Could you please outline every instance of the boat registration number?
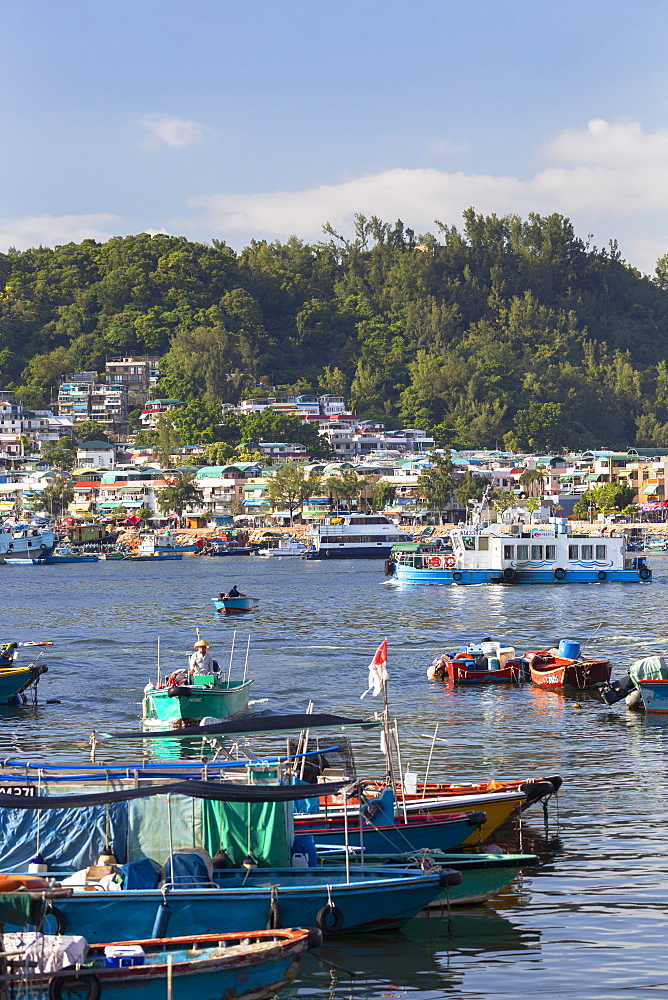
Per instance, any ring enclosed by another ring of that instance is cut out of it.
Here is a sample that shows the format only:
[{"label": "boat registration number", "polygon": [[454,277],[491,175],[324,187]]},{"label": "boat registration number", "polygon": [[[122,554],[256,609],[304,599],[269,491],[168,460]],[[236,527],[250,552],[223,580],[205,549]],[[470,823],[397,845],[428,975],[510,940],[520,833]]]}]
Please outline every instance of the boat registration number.
[{"label": "boat registration number", "polygon": [[4,785],[0,784],[0,794],[22,797],[35,797],[37,793],[36,785]]}]

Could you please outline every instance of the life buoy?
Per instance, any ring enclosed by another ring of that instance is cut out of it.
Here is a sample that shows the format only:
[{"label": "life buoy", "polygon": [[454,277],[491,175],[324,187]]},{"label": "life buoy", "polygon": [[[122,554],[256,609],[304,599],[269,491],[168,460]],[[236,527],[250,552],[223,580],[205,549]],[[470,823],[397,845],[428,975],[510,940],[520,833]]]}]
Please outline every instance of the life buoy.
[{"label": "life buoy", "polygon": [[638,574],[641,580],[648,580],[651,575],[651,571],[646,567],[644,566],[639,569]]},{"label": "life buoy", "polygon": [[[101,989],[98,977],[90,972],[81,970],[77,975],[70,972],[66,975],[55,976],[50,980],[48,992],[49,1000],[61,1000],[65,997],[76,995],[77,1000],[99,1000]],[[85,987],[86,993],[81,987]]]},{"label": "life buoy", "polygon": [[553,572],[555,579],[559,580],[563,580],[566,575],[566,570],[561,567],[557,567]]},{"label": "life buoy", "polygon": [[456,564],[456,559],[454,555],[445,555],[445,566],[448,568],[453,568]]},{"label": "life buoy", "polygon": [[344,917],[342,911],[334,904],[329,902],[319,910],[316,915],[316,923],[319,929],[325,933],[338,933],[344,928]]},{"label": "life buoy", "polygon": [[441,557],[436,555],[432,555],[427,557],[427,562],[428,566],[432,568],[437,569],[441,568]]},{"label": "life buoy", "polygon": [[514,581],[516,574],[515,570],[511,567],[506,567],[503,571],[502,575],[504,582],[510,582]]},{"label": "life buoy", "polygon": [[454,571],[452,575],[452,579],[457,582],[461,581],[462,577],[462,573],[458,571]]},{"label": "life buoy", "polygon": [[597,579],[600,581],[605,581],[607,578],[607,574],[606,572],[601,570],[602,571],[598,571],[597,575]]},{"label": "life buoy", "polygon": [[0,877],[0,893],[5,893],[12,892],[23,889],[34,890],[41,890],[49,888],[49,883],[44,879],[38,876],[22,875],[8,875],[2,874]]}]

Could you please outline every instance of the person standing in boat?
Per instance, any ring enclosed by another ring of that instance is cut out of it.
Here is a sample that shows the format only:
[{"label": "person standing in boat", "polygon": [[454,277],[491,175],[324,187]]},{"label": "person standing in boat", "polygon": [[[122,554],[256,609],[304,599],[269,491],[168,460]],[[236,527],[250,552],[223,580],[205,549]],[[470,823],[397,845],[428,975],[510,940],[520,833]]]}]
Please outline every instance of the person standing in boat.
[{"label": "person standing in boat", "polygon": [[189,660],[189,670],[191,674],[198,674],[203,675],[215,673],[216,669],[215,662],[209,652],[209,644],[202,639],[198,639],[194,645],[195,652],[190,655]]}]

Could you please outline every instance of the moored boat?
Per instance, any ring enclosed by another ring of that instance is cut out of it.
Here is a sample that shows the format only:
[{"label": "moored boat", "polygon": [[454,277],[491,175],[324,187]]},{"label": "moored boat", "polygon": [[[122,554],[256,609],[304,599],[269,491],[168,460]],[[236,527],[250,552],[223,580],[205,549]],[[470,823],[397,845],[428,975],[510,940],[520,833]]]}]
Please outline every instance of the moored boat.
[{"label": "moored boat", "polygon": [[[123,1000],[131,989],[141,989],[143,1000],[161,1000],[166,994],[177,1000],[190,1000],[194,990],[200,1000],[267,1000],[295,979],[301,956],[321,943],[322,935],[317,929],[260,930],[249,933],[205,934],[96,944],[91,946],[84,940],[75,941],[76,954],[67,954],[73,938],[64,940],[33,933],[9,933],[4,935],[3,948],[15,955],[9,966],[10,995],[42,999],[75,995],[91,997],[103,995],[110,1000]],[[62,952],[65,965],[57,971],[53,969],[54,957]],[[68,966],[69,958],[79,959]]]},{"label": "moored boat", "polygon": [[359,514],[354,513],[327,517],[323,522],[312,529],[309,536],[313,547],[303,554],[306,559],[341,558],[368,558],[385,559],[390,555],[393,545],[410,540],[410,535],[400,532],[386,516],[379,514]]},{"label": "moored boat", "polygon": [[293,557],[301,556],[309,551],[309,547],[305,544],[299,541],[294,536],[287,534],[278,536],[264,538],[255,555],[268,558]]},{"label": "moored boat", "polygon": [[0,704],[21,704],[25,699],[23,692],[37,683],[42,674],[48,672],[48,667],[44,664],[31,663],[24,666],[16,664],[18,643],[14,642],[0,644]]},{"label": "moored boat", "polygon": [[434,660],[427,672],[427,676],[431,679],[446,680],[453,684],[521,684],[529,679],[528,665],[522,657],[516,656],[514,647],[487,639],[481,642],[462,646],[458,652],[451,655],[447,653]]},{"label": "moored boat", "polygon": [[27,565],[40,563],[46,560],[53,552],[57,539],[55,532],[49,529],[44,529],[30,525],[14,525],[2,524],[0,528],[0,563],[7,563],[17,565]]},{"label": "moored boat", "polygon": [[529,667],[532,683],[545,688],[558,689],[562,688],[589,689],[603,686],[610,681],[612,667],[608,660],[585,659],[580,657],[580,646],[576,641],[562,640],[558,649],[542,649],[529,651],[525,654]]},{"label": "moored boat", "polygon": [[619,680],[602,686],[601,693],[603,699],[609,706],[625,698],[628,707],[643,710],[648,714],[668,714],[668,657],[656,655],[639,659],[632,664],[626,676]]}]

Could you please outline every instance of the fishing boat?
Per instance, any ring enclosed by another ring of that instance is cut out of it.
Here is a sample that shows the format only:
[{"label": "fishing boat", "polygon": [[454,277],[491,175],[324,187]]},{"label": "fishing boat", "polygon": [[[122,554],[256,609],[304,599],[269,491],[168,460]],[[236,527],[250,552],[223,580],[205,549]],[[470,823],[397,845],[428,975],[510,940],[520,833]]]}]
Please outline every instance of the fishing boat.
[{"label": "fishing boat", "polygon": [[202,550],[202,554],[215,557],[252,555],[258,550],[258,545],[248,545],[242,546],[236,541],[221,541],[215,541],[207,546]]},{"label": "fishing boat", "polygon": [[16,565],[33,564],[43,561],[52,554],[58,537],[53,530],[40,528],[33,525],[10,525],[6,524],[0,525],[0,563],[7,563]]},{"label": "fishing boat", "polygon": [[201,647],[210,662],[211,673],[197,672],[197,665],[191,661],[188,668],[178,669],[163,677],[161,671],[158,651],[158,672],[157,683],[149,682],[144,690],[143,707],[143,718],[148,721],[190,724],[208,717],[223,720],[247,710],[252,679],[247,679],[248,656],[250,641],[250,635],[248,639],[243,675],[240,680],[231,680],[236,631],[233,638],[227,675],[223,674],[217,661],[212,659],[208,653],[209,646],[200,636],[198,630],[195,648]]},{"label": "fishing boat", "polygon": [[162,1000],[166,995],[178,1000],[190,1000],[195,994],[201,1000],[268,1000],[295,979],[302,954],[322,944],[322,935],[316,928],[283,930],[262,930],[249,933],[204,934],[88,945],[85,940],[77,941],[79,961],[56,971],[39,967],[52,964],[60,949],[65,950],[64,961],[68,963],[66,944],[33,932],[4,934],[3,949],[14,954],[9,963],[10,996],[29,996],[38,1000],[73,996],[90,998],[102,995],[109,1000],[123,1000],[131,989],[142,989],[142,1000]]},{"label": "fishing boat", "polygon": [[96,563],[100,557],[96,554],[90,554],[76,551],[71,546],[65,545],[57,546],[51,556],[47,557],[45,561],[50,564],[85,563]]},{"label": "fishing boat", "polygon": [[610,681],[612,668],[608,660],[583,659],[580,655],[580,644],[575,640],[561,640],[557,649],[541,649],[526,652],[525,656],[529,666],[531,681],[538,686],[551,689],[572,688],[584,690],[603,686]]},{"label": "fishing boat", "polygon": [[25,699],[24,692],[30,687],[37,685],[40,677],[49,670],[45,664],[30,663],[24,666],[16,664],[18,643],[14,642],[0,644],[0,704],[21,705]]},{"label": "fishing boat", "polygon": [[458,652],[453,655],[446,653],[433,661],[427,672],[428,679],[446,680],[452,684],[521,684],[530,679],[526,659],[516,655],[514,647],[487,639],[481,642],[461,646]]},{"label": "fishing boat", "polygon": [[311,548],[303,555],[304,559],[343,558],[366,558],[387,559],[394,544],[409,541],[411,536],[398,530],[394,524],[385,516],[380,514],[347,514],[325,518],[322,523],[313,527],[310,533]]},{"label": "fishing boat", "polygon": [[217,612],[224,614],[233,614],[256,610],[259,606],[260,600],[254,597],[242,596],[232,598],[221,596],[211,599]]},{"label": "fishing boat", "polygon": [[171,538],[168,539],[163,536],[149,535],[145,535],[140,541],[138,548],[129,554],[128,559],[138,561],[155,560],[179,560],[183,558],[183,551],[177,551],[176,546]]},{"label": "fishing boat", "polygon": [[[472,905],[488,900],[510,885],[522,870],[539,865],[539,858],[534,854],[478,853],[473,854],[457,853],[445,853],[426,851],[413,854],[373,854],[354,846],[349,846],[348,851],[355,858],[363,858],[365,863],[378,867],[386,865],[399,865],[405,868],[417,866],[429,871],[432,867],[444,866],[461,874],[461,883],[448,886],[426,909],[441,908],[446,901],[450,905]],[[340,864],[343,858],[341,850],[336,848],[320,848],[319,859],[321,865]]]},{"label": "fishing boat", "polygon": [[[300,794],[317,795],[317,786],[265,784],[268,770],[257,766],[253,785],[191,780],[145,785],[127,777],[110,791],[108,781],[81,794],[0,794],[0,833],[6,872],[34,849],[36,830],[40,831],[41,852],[51,865],[44,877],[60,876],[60,886],[71,891],[44,920],[47,932],[57,921],[60,932],[83,935],[89,943],[102,941],[250,931],[264,923],[316,926],[325,933],[355,930],[377,930],[401,926],[434,900],[459,874],[350,865],[329,869],[325,876],[311,869],[280,866],[277,859],[290,863],[291,803]],[[91,865],[104,844],[112,845],[117,858],[131,851],[133,858],[121,866]],[[67,861],[75,858],[85,866],[80,870],[68,870]],[[67,810],[67,836],[62,836],[63,810]],[[217,852],[218,863],[206,846]],[[141,848],[150,845],[150,857]]]},{"label": "fishing boat", "polygon": [[634,662],[629,669],[626,676],[617,681],[603,685],[600,692],[603,699],[609,706],[624,699],[628,707],[643,710],[648,714],[668,714],[668,658],[657,655],[642,658]]},{"label": "fishing boat", "polygon": [[23,557],[25,558],[10,558],[6,557],[4,561],[6,565],[21,566],[43,565],[47,563],[47,559]]},{"label": "fishing boat", "polygon": [[309,551],[309,547],[305,544],[299,541],[294,536],[287,534],[276,537],[271,537],[265,538],[255,554],[258,556],[270,558],[298,557]]},{"label": "fishing boat", "polygon": [[626,536],[621,532],[611,531],[607,534],[572,534],[570,521],[554,517],[549,524],[531,527],[512,525],[506,533],[499,524],[475,525],[453,529],[450,533],[452,553],[445,553],[433,542],[403,543],[394,547],[385,567],[385,574],[400,583],[464,585],[489,583],[502,584],[553,584],[621,582],[651,582],[652,573],[644,556],[628,553]]},{"label": "fishing boat", "polygon": [[121,533],[120,529],[115,528],[104,521],[96,522],[90,521],[82,522],[72,517],[65,517],[59,523],[59,528],[63,533],[64,540],[71,546],[83,546],[93,544],[99,545],[115,543]]}]

